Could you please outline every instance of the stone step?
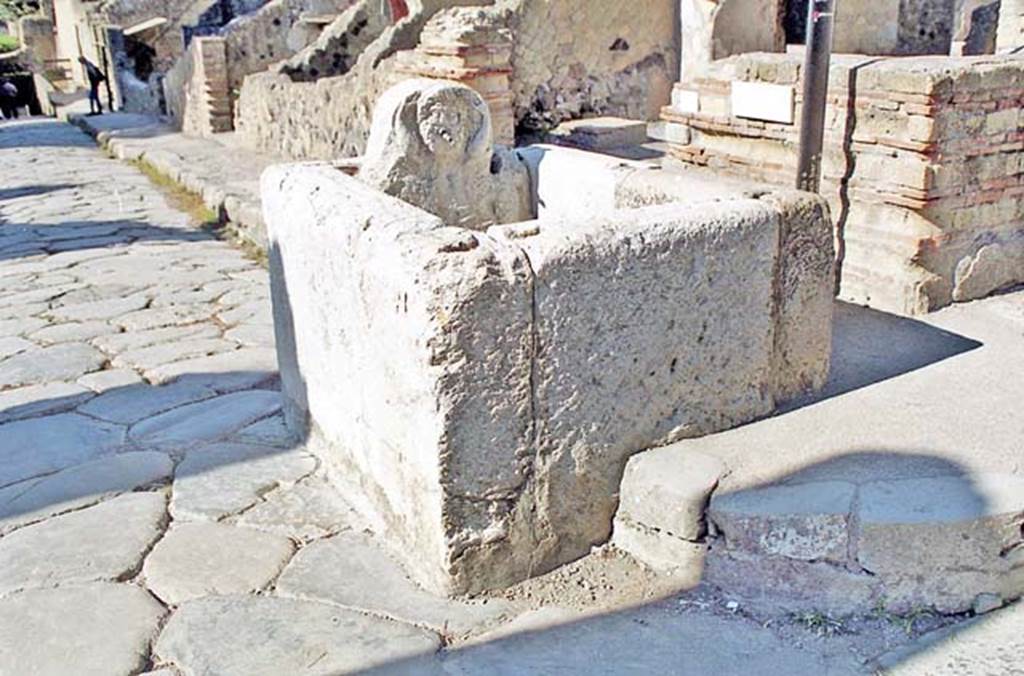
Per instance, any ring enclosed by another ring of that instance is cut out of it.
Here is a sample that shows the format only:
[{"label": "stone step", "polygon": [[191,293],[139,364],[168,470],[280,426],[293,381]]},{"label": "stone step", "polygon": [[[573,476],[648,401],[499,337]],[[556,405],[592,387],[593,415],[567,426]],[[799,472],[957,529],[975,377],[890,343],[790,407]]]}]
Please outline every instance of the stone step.
[{"label": "stone step", "polygon": [[715,459],[677,445],[638,454],[627,463],[612,543],[658,571],[710,583],[726,594],[768,611],[802,612],[815,611],[838,615],[869,613],[883,607],[893,613],[911,613],[926,609],[949,614],[990,609],[1024,596],[1024,477],[1000,473],[911,477],[867,480],[854,476],[735,489],[715,489],[725,468]]}]

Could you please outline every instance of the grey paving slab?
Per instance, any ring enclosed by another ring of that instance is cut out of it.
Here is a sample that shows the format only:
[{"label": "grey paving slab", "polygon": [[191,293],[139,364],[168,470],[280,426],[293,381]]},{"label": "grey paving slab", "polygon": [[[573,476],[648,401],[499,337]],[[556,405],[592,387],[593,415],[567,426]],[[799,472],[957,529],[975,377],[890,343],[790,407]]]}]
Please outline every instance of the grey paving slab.
[{"label": "grey paving slab", "polygon": [[0,600],[0,662],[0,673],[46,676],[65,676],[69,674],[84,676],[127,676],[141,670],[148,661],[150,642],[156,637],[164,609],[149,593],[138,587],[126,584],[94,583],[89,585],[25,591]]},{"label": "grey paving slab", "polygon": [[155,647],[155,653],[160,659],[175,663],[188,673],[228,676],[275,676],[298,673],[324,676],[361,671],[368,668],[434,653],[441,644],[437,635],[409,625],[373,617],[327,604],[270,597],[237,596],[201,599],[184,603],[169,619]]}]

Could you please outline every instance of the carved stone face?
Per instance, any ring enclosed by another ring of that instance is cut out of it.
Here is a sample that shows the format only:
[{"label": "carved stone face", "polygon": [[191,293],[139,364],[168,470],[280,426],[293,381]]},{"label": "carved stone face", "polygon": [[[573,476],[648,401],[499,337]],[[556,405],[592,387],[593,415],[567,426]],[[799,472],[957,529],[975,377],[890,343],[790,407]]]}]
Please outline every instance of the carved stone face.
[{"label": "carved stone face", "polygon": [[456,161],[474,156],[487,150],[489,143],[489,118],[486,106],[478,94],[468,89],[440,83],[421,94],[418,104],[417,112],[419,133],[426,147],[441,161]]}]

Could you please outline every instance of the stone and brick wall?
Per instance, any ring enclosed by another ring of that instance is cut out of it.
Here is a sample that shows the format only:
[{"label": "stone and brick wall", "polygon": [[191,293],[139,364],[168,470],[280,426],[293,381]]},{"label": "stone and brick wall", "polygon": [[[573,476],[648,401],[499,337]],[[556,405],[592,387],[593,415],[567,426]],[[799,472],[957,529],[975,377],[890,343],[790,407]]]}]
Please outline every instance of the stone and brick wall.
[{"label": "stone and brick wall", "polygon": [[[831,75],[822,189],[832,206],[841,258],[841,297],[883,309],[912,314],[929,311],[952,302],[977,298],[1024,279],[1024,121],[1020,115],[1024,95],[1024,57],[931,57],[903,58],[836,57]],[[733,115],[733,80],[794,87],[793,113],[799,110],[801,60],[796,56],[756,54],[717,62],[707,76],[679,87],[676,107],[665,108],[664,119],[676,128],[678,140],[671,152],[678,160],[782,184],[794,182],[799,124]]]},{"label": "stone and brick wall", "polygon": [[[629,4],[615,0],[502,0],[491,10],[504,21],[512,36],[509,89],[515,125],[526,130],[546,130],[565,120],[604,114],[651,120],[668,100],[677,71],[676,0],[638,0]],[[246,78],[239,98],[237,127],[252,145],[289,158],[331,158],[362,154],[374,101],[391,84],[406,77],[447,72],[472,79],[500,116],[505,96],[501,65],[482,66],[475,59],[490,50],[499,61],[505,57],[495,42],[471,56],[445,29],[435,33],[423,28],[440,11],[454,7],[492,5],[479,0],[435,0],[409,5],[411,14],[370,43],[339,77],[311,76],[312,52],[296,55],[283,73],[260,73]],[[419,55],[398,57],[398,53],[415,49],[423,41]],[[464,52],[446,62],[452,50]],[[329,56],[327,47],[310,46]],[[507,121],[501,133],[508,137]]]}]

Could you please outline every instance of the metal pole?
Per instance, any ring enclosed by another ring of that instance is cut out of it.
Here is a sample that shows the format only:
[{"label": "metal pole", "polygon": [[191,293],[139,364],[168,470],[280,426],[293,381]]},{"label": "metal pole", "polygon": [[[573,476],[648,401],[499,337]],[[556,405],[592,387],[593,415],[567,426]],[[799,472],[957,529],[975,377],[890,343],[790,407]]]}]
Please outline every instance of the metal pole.
[{"label": "metal pole", "polygon": [[803,76],[803,101],[801,119],[797,188],[804,191],[818,192],[820,186],[822,153],[833,29],[833,20],[836,0],[809,0],[806,48]]}]

